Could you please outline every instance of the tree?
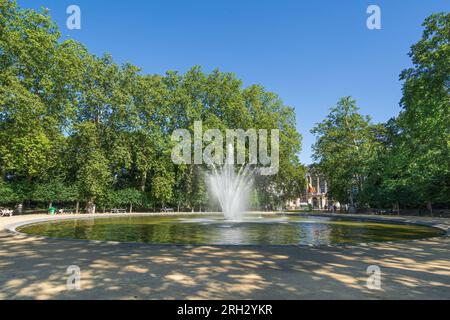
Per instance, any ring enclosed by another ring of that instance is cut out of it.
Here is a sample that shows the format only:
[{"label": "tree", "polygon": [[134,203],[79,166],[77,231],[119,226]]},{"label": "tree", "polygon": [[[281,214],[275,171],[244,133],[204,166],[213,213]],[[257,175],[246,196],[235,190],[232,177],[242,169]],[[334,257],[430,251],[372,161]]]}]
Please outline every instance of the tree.
[{"label": "tree", "polygon": [[311,132],[317,136],[317,140],[313,148],[314,153],[313,156],[318,163],[318,168],[324,175],[328,181],[330,196],[334,199],[342,203],[351,203],[352,206],[355,205],[362,193],[363,184],[367,168],[367,161],[370,157],[371,147],[371,126],[369,117],[365,117],[358,113],[356,102],[349,97],[340,99],[336,107],[332,108],[326,119],[322,122],[316,125]]},{"label": "tree", "polygon": [[77,125],[72,142],[73,148],[72,153],[77,161],[75,163],[76,181],[79,186],[80,196],[87,202],[86,209],[89,212],[95,212],[95,200],[102,197],[110,189],[113,182],[108,160],[105,155],[100,145],[98,133],[95,122],[87,121]]},{"label": "tree", "polygon": [[415,187],[415,196],[426,205],[431,212],[433,204],[448,206],[450,202],[450,176],[449,172],[450,158],[450,91],[450,13],[432,14],[426,19],[423,25],[425,29],[421,40],[412,46],[410,54],[414,67],[404,70],[399,78],[404,81],[401,105],[403,109],[396,121],[398,129],[398,144],[396,151],[402,155],[402,162],[406,163],[403,178],[406,184]]},{"label": "tree", "polygon": [[10,184],[6,183],[2,178],[0,181],[0,203],[3,204],[7,204],[16,202],[18,200],[16,195],[13,189]]},{"label": "tree", "polygon": [[143,201],[143,195],[140,191],[133,188],[126,188],[128,189],[123,189],[115,191],[113,195],[113,199],[111,199],[111,203],[109,204],[112,204],[116,206],[122,206],[124,205],[129,207],[129,212],[132,213],[133,211],[133,206],[140,205],[142,205]]},{"label": "tree", "polygon": [[297,156],[301,149],[301,137],[295,127],[295,114],[293,108],[285,105],[278,96],[257,85],[244,88],[243,82],[233,74],[216,70],[206,75],[198,65],[182,74],[171,70],[164,75],[143,75],[138,68],[130,64],[118,65],[111,55],[94,56],[81,44],[72,40],[63,40],[57,27],[46,10],[40,11],[22,9],[12,0],[0,1],[0,151],[0,202],[5,203],[12,201],[45,204],[73,201],[78,204],[85,201],[87,210],[93,212],[96,204],[106,208],[113,204],[143,206],[174,205],[193,208],[204,208],[208,201],[205,183],[206,166],[183,165],[175,166],[171,160],[171,132],[180,128],[192,130],[195,121],[202,121],[204,129],[216,128],[225,133],[226,129],[280,129],[280,169],[275,177],[260,180],[257,186],[262,203],[276,194],[275,189],[280,189],[285,198],[298,196],[302,189],[304,169],[299,163]]},{"label": "tree", "polygon": [[5,181],[18,190],[17,201],[28,200],[36,183],[60,165],[60,143],[64,141],[62,129],[70,114],[72,97],[71,93],[72,77],[77,74],[76,67],[77,54],[79,47],[72,41],[58,41],[60,36],[56,26],[52,21],[47,11],[39,12],[32,10],[25,10],[18,7],[15,1],[1,1],[0,9],[0,76],[0,171]]},{"label": "tree", "polygon": [[54,202],[70,202],[74,201],[78,199],[78,191],[76,186],[72,186],[68,184],[64,181],[57,179],[55,179],[47,182],[35,184],[32,195],[31,196],[34,201],[44,202],[48,204],[48,208],[52,206]]}]

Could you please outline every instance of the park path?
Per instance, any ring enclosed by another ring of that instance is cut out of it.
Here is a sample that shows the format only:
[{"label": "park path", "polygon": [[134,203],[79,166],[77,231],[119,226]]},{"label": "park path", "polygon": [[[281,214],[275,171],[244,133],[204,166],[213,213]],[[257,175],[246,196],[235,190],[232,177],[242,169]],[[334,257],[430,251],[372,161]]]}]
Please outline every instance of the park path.
[{"label": "park path", "polygon": [[[0,218],[0,299],[450,299],[450,237],[394,243],[382,243],[347,246],[314,247],[274,246],[159,246],[143,244],[131,244],[48,239],[17,235],[5,230],[5,226],[34,219],[48,218],[44,215],[33,215]],[[77,291],[68,290],[66,286],[67,276],[66,271],[71,264],[81,268],[81,289]],[[366,270],[369,265],[378,265],[381,270],[381,290],[369,290],[366,285],[367,276]],[[448,228],[450,219],[420,218],[420,221]],[[418,222],[418,218],[407,217],[402,219]]]}]

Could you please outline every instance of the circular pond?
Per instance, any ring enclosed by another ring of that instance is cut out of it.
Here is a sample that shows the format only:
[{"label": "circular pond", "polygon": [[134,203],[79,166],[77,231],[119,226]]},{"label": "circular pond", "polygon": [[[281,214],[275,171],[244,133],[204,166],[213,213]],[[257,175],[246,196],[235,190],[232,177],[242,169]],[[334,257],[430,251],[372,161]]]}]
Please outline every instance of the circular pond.
[{"label": "circular pond", "polygon": [[439,229],[425,226],[339,218],[294,216],[277,216],[260,218],[256,217],[247,217],[238,222],[227,221],[220,216],[131,216],[127,217],[113,217],[91,218],[61,220],[34,224],[19,227],[17,231],[29,234],[55,238],[147,243],[158,244],[179,244],[238,245],[318,245],[351,244],[367,242],[394,241],[426,238],[444,235]]}]

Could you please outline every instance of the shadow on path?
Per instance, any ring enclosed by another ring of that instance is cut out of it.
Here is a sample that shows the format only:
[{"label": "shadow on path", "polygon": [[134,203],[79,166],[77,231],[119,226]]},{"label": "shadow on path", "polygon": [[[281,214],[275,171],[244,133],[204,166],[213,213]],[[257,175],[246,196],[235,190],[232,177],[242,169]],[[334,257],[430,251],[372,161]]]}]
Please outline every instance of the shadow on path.
[{"label": "shadow on path", "polygon": [[[183,247],[98,243],[30,238],[13,235],[3,232],[0,236],[0,299],[381,299],[450,299],[450,280],[449,239],[416,241],[408,243],[381,243],[368,246],[326,247],[217,247],[213,246]],[[382,272],[382,290],[371,291],[366,288],[367,275],[366,270],[369,265],[378,265]],[[71,264],[81,267],[81,291],[68,291],[66,287],[67,269]]]}]

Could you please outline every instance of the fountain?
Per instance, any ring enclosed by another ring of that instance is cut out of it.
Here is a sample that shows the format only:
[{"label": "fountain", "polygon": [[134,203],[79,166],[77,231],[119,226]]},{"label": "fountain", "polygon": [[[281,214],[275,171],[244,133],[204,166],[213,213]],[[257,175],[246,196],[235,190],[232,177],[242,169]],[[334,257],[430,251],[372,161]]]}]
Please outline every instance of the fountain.
[{"label": "fountain", "polygon": [[233,162],[234,152],[233,147],[230,143],[227,147],[227,157],[224,165],[220,168],[212,167],[212,174],[207,175],[208,184],[210,191],[220,204],[225,219],[235,221],[241,221],[244,213],[253,182],[253,173],[248,165],[243,165],[236,174],[234,163]]},{"label": "fountain", "polygon": [[212,167],[211,173],[207,177],[209,190],[218,201],[222,209],[225,219],[214,215],[208,216],[165,215],[158,217],[151,215],[137,215],[124,217],[72,218],[29,224],[22,227],[17,230],[28,234],[61,239],[76,239],[104,241],[141,242],[156,244],[240,245],[318,245],[351,244],[365,242],[422,239],[446,235],[445,231],[421,225],[412,225],[397,223],[388,224],[382,221],[367,221],[354,219],[292,215],[282,216],[276,215],[264,217],[243,218],[255,175],[260,173],[257,169],[244,165],[236,173],[236,167],[233,163],[233,145],[228,145],[226,163],[219,168]]}]

